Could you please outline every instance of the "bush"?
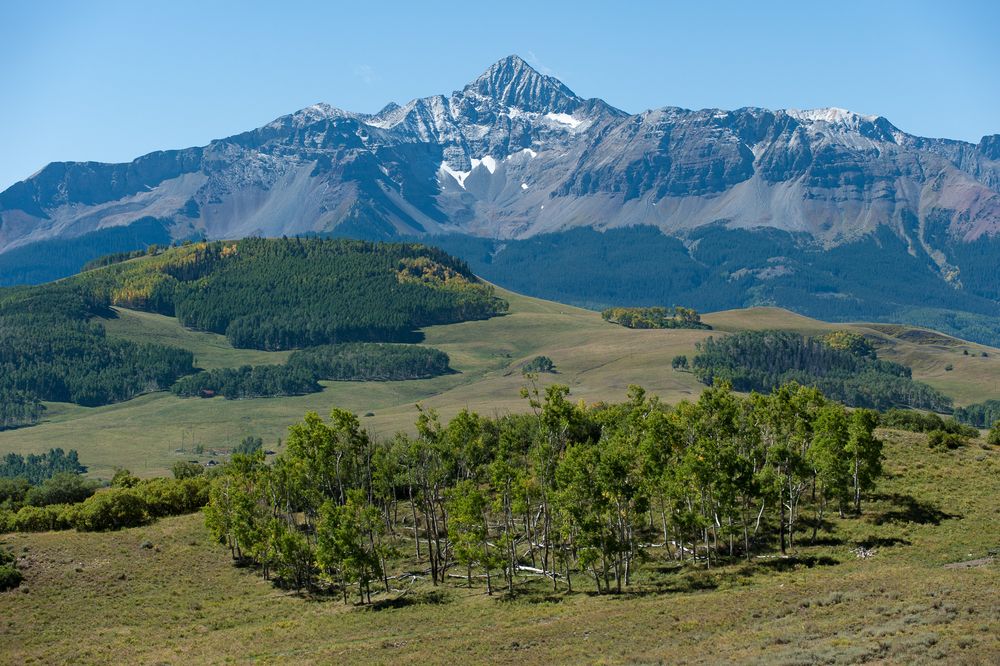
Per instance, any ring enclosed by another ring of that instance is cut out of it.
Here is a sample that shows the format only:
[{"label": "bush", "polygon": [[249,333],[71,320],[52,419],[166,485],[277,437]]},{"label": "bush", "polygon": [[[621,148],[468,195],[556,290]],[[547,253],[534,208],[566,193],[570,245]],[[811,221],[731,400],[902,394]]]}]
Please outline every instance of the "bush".
[{"label": "bush", "polygon": [[25,496],[31,487],[28,481],[24,477],[12,478],[6,478],[0,477],[0,508],[13,509],[17,509],[23,503]]},{"label": "bush", "polygon": [[674,369],[689,369],[689,364],[688,359],[686,355],[677,355],[672,358],[671,367]]},{"label": "bush", "polygon": [[67,529],[70,525],[67,518],[66,505],[50,505],[41,507],[28,505],[23,507],[13,515],[10,526],[12,531],[25,532],[38,532],[63,529]]},{"label": "bush", "polygon": [[116,476],[120,479],[134,480],[135,486],[114,486],[104,491],[91,495],[81,502],[73,504],[55,504],[44,506],[26,505],[16,512],[0,509],[0,533],[13,531],[34,532],[75,528],[81,531],[106,531],[141,525],[153,518],[195,512],[208,503],[208,488],[212,475],[208,473],[182,479],[160,478],[148,480],[139,480],[125,472]]},{"label": "bush", "polygon": [[0,566],[0,592],[15,588],[19,586],[23,579],[21,572],[17,570],[13,564],[4,564]]},{"label": "bush", "polygon": [[78,474],[63,472],[56,475],[28,491],[25,497],[25,503],[34,506],[44,506],[56,504],[71,504],[80,502],[93,495],[99,486],[98,482],[85,479]]},{"label": "bush", "polygon": [[150,517],[159,517],[189,513],[196,511],[207,503],[209,482],[203,475],[184,479],[174,480],[166,478],[160,478],[142,482],[135,489],[145,502]]},{"label": "bush", "polygon": [[996,421],[993,425],[989,433],[987,442],[991,445],[1000,446],[1000,421]]},{"label": "bush", "polygon": [[203,474],[204,470],[201,464],[187,461],[177,461],[172,467],[172,471],[174,478],[179,480],[192,478]]},{"label": "bush", "polygon": [[114,488],[130,488],[136,486],[140,481],[140,479],[132,474],[128,469],[122,468],[115,468],[115,472],[111,481],[111,486]]},{"label": "bush", "polygon": [[979,438],[979,432],[976,428],[961,424],[953,418],[943,419],[938,414],[898,409],[891,409],[880,415],[880,423],[882,427],[906,430],[913,432],[930,432],[938,430],[968,438]]},{"label": "bush", "polygon": [[946,448],[950,450],[958,448],[966,444],[966,440],[960,434],[946,432],[941,430],[935,430],[928,433],[928,443],[931,448]]},{"label": "bush", "polygon": [[75,527],[81,531],[106,531],[138,526],[146,523],[149,519],[148,502],[136,489],[119,487],[93,495],[76,508],[74,519]]}]

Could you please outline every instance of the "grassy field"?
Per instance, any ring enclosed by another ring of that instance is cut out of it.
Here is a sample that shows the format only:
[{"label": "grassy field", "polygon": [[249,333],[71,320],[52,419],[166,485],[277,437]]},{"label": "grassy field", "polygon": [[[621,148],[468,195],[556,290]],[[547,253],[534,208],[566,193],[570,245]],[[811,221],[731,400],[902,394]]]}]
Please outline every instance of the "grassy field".
[{"label": "grassy field", "polygon": [[[693,354],[695,342],[718,332],[695,330],[633,330],[603,321],[598,313],[498,290],[511,304],[510,314],[494,319],[427,328],[425,342],[450,354],[455,374],[424,380],[398,382],[325,382],[323,392],[299,397],[230,401],[223,399],[180,399],[168,393],[149,394],[120,404],[96,408],[51,403],[42,425],[0,433],[0,452],[38,453],[54,446],[77,449],[93,475],[108,479],[116,466],[125,466],[141,476],[163,475],[177,459],[207,458],[213,449],[226,449],[248,435],[262,436],[271,448],[308,409],[325,414],[335,405],[371,416],[362,419],[368,428],[382,435],[412,428],[417,401],[434,408],[448,418],[464,407],[490,414],[527,408],[517,394],[524,382],[519,366],[539,353],[553,358],[558,373],[541,377],[542,383],[560,382],[570,385],[574,397],[588,401],[623,399],[629,384],[640,384],[669,403],[696,397],[703,387],[690,373],[671,370],[670,361],[676,354]],[[824,323],[772,307],[707,314],[703,319],[721,332],[750,328],[779,328],[814,333],[846,328],[876,337],[883,357],[913,366],[914,376],[946,392],[960,405],[1000,396],[1000,351],[909,327]],[[173,318],[122,309],[117,318],[104,321],[109,335],[136,340],[154,340],[191,349],[200,367],[209,368],[283,362],[288,353],[233,349],[224,336],[186,330]],[[200,456],[189,453],[199,445],[207,451]]]},{"label": "grassy field", "polygon": [[[264,661],[286,663],[727,663],[810,664],[814,663],[993,664],[1000,662],[1000,567],[986,555],[1000,546],[1000,451],[975,445],[953,451],[930,451],[922,434],[887,432],[887,477],[861,518],[834,520],[835,530],[817,545],[803,547],[791,557],[758,559],[753,565],[733,564],[710,571],[663,561],[655,550],[629,595],[593,596],[580,581],[574,594],[551,594],[526,580],[513,599],[491,598],[457,583],[435,589],[419,581],[409,593],[378,594],[374,608],[345,607],[337,597],[311,597],[282,592],[248,570],[232,567],[227,550],[209,540],[200,515],[166,519],[147,527],[102,534],[67,532],[0,536],[18,555],[26,577],[21,589],[0,594],[0,662],[21,664],[62,662],[185,663]],[[850,551],[861,543],[874,548],[874,556],[860,560]]]}]

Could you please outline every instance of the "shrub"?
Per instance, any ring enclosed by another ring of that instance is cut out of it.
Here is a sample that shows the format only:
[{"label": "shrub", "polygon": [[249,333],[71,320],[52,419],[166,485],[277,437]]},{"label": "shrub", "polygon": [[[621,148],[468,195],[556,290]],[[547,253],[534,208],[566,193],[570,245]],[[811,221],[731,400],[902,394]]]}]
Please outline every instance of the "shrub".
[{"label": "shrub", "polygon": [[56,504],[70,504],[80,502],[93,495],[99,486],[98,482],[86,479],[77,474],[66,472],[55,475],[38,486],[30,489],[25,495],[25,503],[34,506],[44,506]]},{"label": "shrub", "polygon": [[114,488],[129,488],[133,487],[139,483],[140,479],[132,474],[128,469],[116,467],[111,482],[111,486]]},{"label": "shrub", "polygon": [[687,369],[689,365],[688,359],[686,355],[675,355],[672,360],[671,365],[673,369]]},{"label": "shrub", "polygon": [[950,450],[955,449],[966,444],[966,440],[959,434],[946,432],[942,430],[935,430],[928,433],[928,443],[931,448],[946,448]]},{"label": "shrub", "polygon": [[74,523],[79,531],[106,531],[142,525],[149,520],[148,502],[136,489],[119,487],[93,495],[77,507]]},{"label": "shrub", "polygon": [[187,461],[177,461],[172,467],[172,472],[175,479],[187,479],[202,475],[205,469],[200,464]]},{"label": "shrub", "polygon": [[29,482],[24,477],[12,478],[6,478],[0,477],[0,507],[4,507],[8,509],[15,509],[20,507],[24,500],[25,496],[30,488]]},{"label": "shrub", "polygon": [[0,592],[15,588],[19,586],[23,579],[21,572],[17,570],[13,564],[4,564],[0,566]]},{"label": "shrub", "polygon": [[163,478],[154,479],[142,482],[135,490],[145,502],[150,517],[159,517],[189,513],[196,511],[206,504],[208,499],[208,480],[202,476],[178,480]]},{"label": "shrub", "polygon": [[12,516],[11,525],[12,531],[25,532],[36,532],[65,529],[70,526],[66,519],[65,505],[49,505],[40,507],[28,505],[23,507]]},{"label": "shrub", "polygon": [[994,423],[989,433],[987,441],[989,445],[1000,446],[1000,419]]}]

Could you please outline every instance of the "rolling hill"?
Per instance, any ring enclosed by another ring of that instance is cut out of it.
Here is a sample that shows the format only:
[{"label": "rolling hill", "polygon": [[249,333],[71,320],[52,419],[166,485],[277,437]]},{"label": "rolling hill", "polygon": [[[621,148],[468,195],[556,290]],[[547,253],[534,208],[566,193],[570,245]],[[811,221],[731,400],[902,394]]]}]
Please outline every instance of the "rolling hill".
[{"label": "rolling hill", "polygon": [[[496,293],[511,305],[506,316],[423,328],[423,343],[446,352],[456,373],[428,379],[390,382],[321,382],[324,391],[307,395],[249,400],[183,399],[166,392],[150,393],[122,403],[93,408],[50,402],[40,425],[0,433],[0,451],[37,452],[56,446],[76,449],[93,474],[107,478],[115,466],[125,466],[144,476],[162,474],[178,459],[187,459],[199,444],[207,451],[228,449],[247,435],[260,436],[272,447],[308,409],[326,414],[334,405],[365,415],[363,425],[383,435],[413,428],[417,401],[449,417],[466,407],[489,414],[528,409],[517,393],[525,381],[518,368],[536,355],[548,355],[556,364],[556,374],[541,374],[540,382],[569,384],[573,398],[589,402],[622,400],[630,384],[639,384],[671,403],[696,397],[705,387],[691,373],[671,370],[671,359],[677,354],[694,354],[696,343],[711,335],[746,329],[782,329],[810,335],[836,330],[852,330],[874,339],[881,358],[912,366],[914,378],[928,383],[964,405],[1000,395],[1000,350],[912,327],[870,324],[830,324],[776,308],[723,311],[702,316],[715,330],[632,330],[604,321],[599,313],[496,289]],[[235,349],[223,335],[185,329],[174,317],[116,307],[114,315],[101,321],[109,338],[130,341],[153,341],[187,349],[199,367],[217,368],[285,362],[289,352]]]}]

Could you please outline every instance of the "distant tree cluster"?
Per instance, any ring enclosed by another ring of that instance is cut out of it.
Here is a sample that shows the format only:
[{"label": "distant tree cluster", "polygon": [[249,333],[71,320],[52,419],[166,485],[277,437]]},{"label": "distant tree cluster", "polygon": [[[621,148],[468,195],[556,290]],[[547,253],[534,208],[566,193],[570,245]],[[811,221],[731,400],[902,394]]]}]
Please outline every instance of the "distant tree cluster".
[{"label": "distant tree cluster", "polygon": [[422,346],[381,343],[346,343],[335,345],[324,345],[294,352],[287,365],[311,370],[318,379],[341,381],[391,381],[428,378],[445,374],[450,370],[448,355],[440,350]]},{"label": "distant tree cluster", "polygon": [[987,428],[1000,420],[1000,400],[988,400],[981,403],[973,404],[955,409],[954,414],[955,418],[959,421],[973,426],[979,428]]},{"label": "distant tree cluster", "polygon": [[46,409],[34,394],[25,391],[9,390],[0,390],[0,431],[4,430],[33,425],[37,423]]},{"label": "distant tree cluster", "polygon": [[[411,340],[419,327],[493,316],[507,311],[507,303],[476,278],[463,263],[435,249],[412,244],[376,244],[341,240],[252,238],[237,242],[189,243],[166,250],[153,245],[140,252],[126,252],[94,262],[94,269],[57,283],[0,290],[0,416],[0,430],[36,424],[44,411],[43,401],[70,402],[86,406],[104,405],[173,386],[178,378],[195,372],[191,352],[166,346],[108,339],[102,326],[91,321],[94,316],[109,316],[112,304],[177,316],[185,326],[226,334],[236,347],[284,349],[350,341]],[[198,395],[208,391],[234,398],[301,394],[320,390],[316,379],[401,379],[432,376],[447,371],[447,356],[433,350],[408,350],[386,346],[345,346],[300,354],[295,364],[205,372],[182,382],[175,390],[182,395]]]},{"label": "distant tree cluster", "polygon": [[371,437],[352,413],[335,408],[327,421],[312,412],[290,430],[285,451],[269,466],[261,453],[236,457],[212,483],[205,519],[213,534],[230,548],[233,558],[258,565],[265,578],[274,577],[295,588],[320,586],[370,602],[373,585],[389,590],[390,563],[404,548],[425,563],[434,584],[443,583],[454,569],[471,583],[479,579],[489,594],[501,587],[510,593],[522,575],[542,576],[570,591],[587,579],[599,593],[620,592],[632,583],[639,562],[656,548],[669,558],[712,565],[779,549],[784,553],[802,540],[814,539],[827,511],[856,512],[881,475],[882,443],[875,436],[878,414],[864,408],[850,412],[815,389],[788,384],[770,394],[739,397],[727,386],[709,387],[696,402],[669,407],[632,386],[626,403],[589,406],[569,402],[567,386],[523,390],[533,413],[488,418],[466,410],[443,424],[433,411],[420,410],[415,437],[399,433],[389,441]]},{"label": "distant tree cluster", "polygon": [[233,448],[232,453],[234,454],[251,455],[263,450],[263,441],[261,437],[255,436],[248,436],[243,438],[239,444]]},{"label": "distant tree cluster", "polygon": [[891,409],[880,415],[880,423],[883,427],[914,432],[928,433],[938,431],[957,435],[968,438],[976,438],[980,436],[976,428],[964,425],[953,418],[945,419],[934,413],[926,413],[908,410]]},{"label": "distant tree cluster", "polygon": [[628,328],[641,329],[712,329],[709,325],[702,322],[700,316],[694,309],[677,306],[672,308],[660,307],[617,307],[605,309],[602,313],[603,320],[619,324]]},{"label": "distant tree cluster", "polygon": [[820,338],[821,341],[831,348],[846,351],[860,357],[877,358],[876,350],[869,340],[862,335],[847,331],[836,331],[825,335]]},{"label": "distant tree cluster", "polygon": [[183,397],[210,397],[217,395],[230,399],[241,399],[298,395],[319,392],[322,388],[316,380],[316,374],[307,368],[290,365],[265,365],[251,366],[247,365],[236,369],[227,368],[205,371],[182,378],[173,386],[172,391],[177,395]]},{"label": "distant tree cluster", "polygon": [[53,448],[46,453],[23,456],[15,453],[7,453],[0,461],[0,478],[22,478],[32,485],[36,485],[60,473],[82,474],[86,472],[87,468],[80,464],[77,451],[73,450],[66,452],[61,448]]},{"label": "distant tree cluster", "polygon": [[901,406],[945,412],[951,411],[952,400],[926,384],[912,380],[910,369],[902,365],[832,347],[823,341],[786,331],[743,331],[721,338],[711,337],[697,344],[698,354],[693,358],[692,369],[702,382],[710,385],[719,380],[730,382],[739,391],[767,391],[790,381],[819,388],[825,395],[851,406],[872,408],[881,410]]},{"label": "distant tree cluster", "polygon": [[542,355],[533,358],[522,366],[522,374],[543,373],[551,373],[555,372],[555,364],[550,357]]},{"label": "distant tree cluster", "polygon": [[218,395],[231,399],[241,399],[309,394],[322,390],[318,380],[357,381],[384,381],[417,379],[442,375],[450,369],[448,355],[436,349],[419,346],[381,343],[345,343],[320,346],[294,352],[285,365],[244,366],[237,369],[213,369],[182,378],[173,387],[173,392],[182,397],[211,397]]}]

